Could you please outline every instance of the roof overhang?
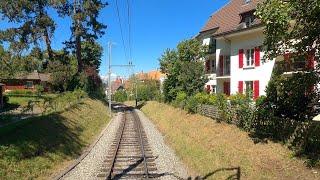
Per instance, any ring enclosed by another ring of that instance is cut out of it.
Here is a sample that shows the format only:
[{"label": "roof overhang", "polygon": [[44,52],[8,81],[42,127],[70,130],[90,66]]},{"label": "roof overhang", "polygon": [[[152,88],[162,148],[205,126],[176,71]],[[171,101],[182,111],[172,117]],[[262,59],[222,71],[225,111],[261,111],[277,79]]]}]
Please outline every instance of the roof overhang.
[{"label": "roof overhang", "polygon": [[259,24],[252,26],[248,28],[239,29],[233,30],[218,34],[212,36],[218,39],[219,38],[227,38],[225,37],[229,38],[237,36],[239,36],[252,33],[255,32],[262,31],[264,29],[264,25],[263,24]]},{"label": "roof overhang", "polygon": [[219,27],[215,27],[217,28],[208,29],[210,30],[201,31],[196,37],[196,38],[200,39],[198,38],[203,39],[204,38],[213,36],[213,34],[217,31]]}]

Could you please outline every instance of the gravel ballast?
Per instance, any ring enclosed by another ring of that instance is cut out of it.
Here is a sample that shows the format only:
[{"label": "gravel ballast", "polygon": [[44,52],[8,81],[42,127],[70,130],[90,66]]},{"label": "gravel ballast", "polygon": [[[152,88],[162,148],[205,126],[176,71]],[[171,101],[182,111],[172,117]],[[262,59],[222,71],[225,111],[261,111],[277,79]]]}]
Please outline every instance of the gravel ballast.
[{"label": "gravel ballast", "polygon": [[111,121],[109,125],[103,130],[101,138],[100,138],[94,146],[89,153],[81,162],[65,175],[62,179],[78,180],[97,179],[102,179],[96,176],[100,173],[104,163],[103,161],[106,159],[106,155],[110,146],[111,146],[113,139],[115,138],[116,132],[119,126],[120,118],[122,117],[122,113],[118,113]]},{"label": "gravel ballast", "polygon": [[[164,141],[164,137],[162,135],[147,117],[139,110],[135,110],[140,118],[141,119],[141,123],[147,136],[149,144],[152,149],[153,155],[157,157],[155,161],[157,169],[157,174],[161,175],[160,179],[188,179],[188,173],[186,168],[175,154],[173,150],[166,145]],[[101,170],[104,164],[109,147],[110,148],[120,124],[120,120],[123,116],[123,113],[118,113],[116,117],[114,117],[107,128],[103,131],[100,139],[96,143],[88,154],[74,168],[61,178],[64,179],[77,180],[88,179],[102,179],[96,176],[101,173]]]},{"label": "gravel ballast", "polygon": [[158,130],[152,122],[139,110],[135,110],[139,116],[141,121],[141,123],[148,138],[149,145],[150,145],[152,149],[153,155],[157,157],[156,162],[158,173],[162,175],[159,179],[188,179],[188,173],[187,169],[175,154],[173,150],[165,144],[164,138],[163,136]]}]

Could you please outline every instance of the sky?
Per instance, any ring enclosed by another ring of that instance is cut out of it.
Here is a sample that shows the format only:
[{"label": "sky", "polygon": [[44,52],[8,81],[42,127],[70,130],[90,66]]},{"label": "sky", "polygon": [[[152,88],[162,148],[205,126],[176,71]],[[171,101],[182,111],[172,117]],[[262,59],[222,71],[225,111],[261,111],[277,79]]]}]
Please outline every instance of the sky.
[{"label": "sky", "polygon": [[[175,48],[180,41],[195,37],[213,13],[226,4],[229,0],[117,0],[120,17],[117,12],[116,0],[108,0],[109,5],[103,9],[100,15],[99,20],[108,26],[104,35],[97,41],[102,45],[104,49],[100,71],[100,76],[106,76],[108,68],[107,60],[108,56],[107,45],[109,41],[113,43],[111,57],[113,65],[119,65],[128,64],[129,58],[129,33],[131,36],[131,55],[134,66],[134,72],[145,72],[159,68],[159,59],[164,50],[168,48]],[[49,13],[56,21],[57,28],[52,41],[52,47],[55,49],[61,49],[63,46],[62,42],[69,39],[71,33],[70,29],[71,21],[69,18],[59,18],[55,12],[50,10]],[[132,71],[127,68],[121,67],[112,67],[112,73],[121,76],[128,77]],[[0,25],[0,30],[14,25],[1,20]],[[128,19],[128,9],[127,2],[129,2],[130,16],[130,22]],[[124,43],[122,42],[121,30],[123,35]],[[120,29],[119,20],[119,16],[122,28]],[[125,43],[126,51],[124,49],[123,45]],[[129,32],[129,21],[131,31]]]}]

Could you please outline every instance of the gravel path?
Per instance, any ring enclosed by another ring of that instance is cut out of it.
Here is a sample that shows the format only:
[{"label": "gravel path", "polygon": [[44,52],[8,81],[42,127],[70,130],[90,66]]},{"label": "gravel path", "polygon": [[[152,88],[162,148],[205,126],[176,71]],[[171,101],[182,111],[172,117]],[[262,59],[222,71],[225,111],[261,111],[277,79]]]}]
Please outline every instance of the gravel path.
[{"label": "gravel path", "polygon": [[163,174],[164,175],[160,178],[163,179],[187,179],[188,177],[188,173],[186,168],[175,154],[173,150],[165,144],[164,139],[162,135],[157,129],[153,123],[152,123],[141,111],[137,110],[136,111],[139,116],[141,120],[142,125],[146,134],[148,138],[148,141],[152,149],[153,155],[157,157],[156,162],[157,169],[159,174]]},{"label": "gravel path", "polygon": [[103,132],[103,134],[91,151],[75,168],[65,175],[62,179],[79,180],[83,180],[100,179],[102,178],[97,178],[97,176],[100,172],[103,166],[103,162],[106,158],[106,153],[110,146],[111,146],[112,142],[115,137],[116,132],[119,126],[119,120],[122,116],[122,113],[118,113],[112,120],[109,125]]}]

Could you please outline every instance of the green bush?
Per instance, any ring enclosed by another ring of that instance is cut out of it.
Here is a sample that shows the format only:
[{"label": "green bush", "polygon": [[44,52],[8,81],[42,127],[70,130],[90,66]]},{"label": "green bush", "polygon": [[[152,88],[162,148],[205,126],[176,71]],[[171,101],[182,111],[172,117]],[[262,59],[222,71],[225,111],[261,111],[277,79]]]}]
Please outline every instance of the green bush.
[{"label": "green bush", "polygon": [[198,93],[194,96],[196,100],[199,104],[214,105],[216,104],[216,95],[212,95],[202,92],[203,93]]},{"label": "green bush", "polygon": [[113,96],[114,101],[119,102],[123,102],[127,100],[128,96],[125,90],[118,90],[120,91],[116,91]]},{"label": "green bush", "polygon": [[232,118],[232,113],[231,113],[229,104],[227,100],[227,96],[224,94],[217,94],[216,97],[216,105],[219,111],[219,118],[217,119],[225,121],[229,123],[232,122],[233,116]]},{"label": "green bush", "polygon": [[178,108],[184,109],[185,105],[186,105],[187,95],[185,92],[181,91],[179,92],[178,92],[176,97],[174,101],[171,103],[176,107],[180,107]]},{"label": "green bush", "polygon": [[199,104],[196,98],[194,97],[196,96],[191,96],[187,98],[186,101],[185,108],[188,112],[192,113],[196,113],[197,112],[197,108]]},{"label": "green bush", "polygon": [[251,98],[242,94],[237,94],[229,97],[230,101],[232,117],[234,117],[233,122],[235,124],[239,127],[248,131],[250,131],[253,125],[254,120],[255,116],[255,106]]},{"label": "green bush", "polygon": [[297,121],[306,121],[312,118],[313,113],[313,109],[311,104],[315,101],[317,96],[316,91],[312,89],[317,83],[319,81],[319,77],[313,72],[306,73],[295,73],[288,77],[287,76],[279,75],[278,76],[274,75],[268,85],[266,90],[267,96],[267,100],[274,112],[274,115],[278,117],[285,118],[293,119]]}]

